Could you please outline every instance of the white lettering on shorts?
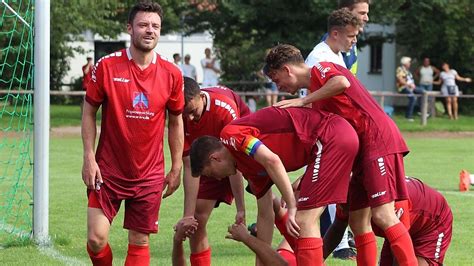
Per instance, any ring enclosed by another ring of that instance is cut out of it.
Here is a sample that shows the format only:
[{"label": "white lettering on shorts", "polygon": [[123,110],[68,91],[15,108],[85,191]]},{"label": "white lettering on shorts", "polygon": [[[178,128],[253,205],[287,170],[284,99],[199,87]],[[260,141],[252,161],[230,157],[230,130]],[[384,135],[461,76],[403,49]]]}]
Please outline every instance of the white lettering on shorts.
[{"label": "white lettering on shorts", "polygon": [[308,200],[310,198],[308,197],[301,197],[303,198],[299,198],[298,201],[299,202],[303,202]]},{"label": "white lettering on shorts", "polygon": [[378,192],[372,195],[371,196],[372,199],[382,196],[386,194],[386,191],[380,191],[382,192]]},{"label": "white lettering on shorts", "polygon": [[313,170],[312,181],[313,183],[317,181],[319,177],[320,163],[321,159],[322,149],[323,148],[321,142],[318,140],[316,143],[318,150],[316,157],[314,166]]}]

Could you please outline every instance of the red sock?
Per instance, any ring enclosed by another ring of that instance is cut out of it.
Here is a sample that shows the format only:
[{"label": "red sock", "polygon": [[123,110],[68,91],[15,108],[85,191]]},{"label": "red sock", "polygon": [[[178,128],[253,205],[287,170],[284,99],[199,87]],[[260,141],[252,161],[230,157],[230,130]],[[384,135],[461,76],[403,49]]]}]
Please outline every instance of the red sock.
[{"label": "red sock", "polygon": [[311,265],[318,266],[323,265],[323,247],[322,249],[323,243],[322,238],[317,238],[311,237],[313,238],[297,238],[297,249],[296,253],[297,265],[304,265],[302,266]]},{"label": "red sock", "polygon": [[112,264],[113,256],[112,251],[108,243],[107,243],[105,247],[97,253],[94,253],[90,248],[88,244],[86,244],[88,253],[93,265],[96,266],[111,266]]},{"label": "red sock", "polygon": [[286,249],[277,249],[277,253],[288,263],[288,266],[297,266],[297,264],[296,257],[294,253]]},{"label": "red sock", "polygon": [[125,266],[148,266],[150,263],[150,259],[149,246],[142,246],[130,244],[128,244],[128,249],[127,256],[125,262]]},{"label": "red sock", "polygon": [[190,258],[191,266],[210,266],[211,264],[211,248],[209,247],[208,249],[198,253],[194,253],[190,255]]},{"label": "red sock", "polygon": [[415,255],[412,241],[410,236],[404,225],[402,223],[398,223],[390,227],[385,230],[385,234],[387,238],[390,243],[391,249],[398,262],[399,266],[410,265],[417,265],[417,260]]},{"label": "red sock", "polygon": [[361,235],[358,235],[354,238],[357,251],[357,258],[356,256],[357,265],[365,265],[372,266],[377,265],[377,245],[374,233],[373,232],[369,232]]},{"label": "red sock", "polygon": [[277,228],[284,237],[286,239],[293,250],[296,250],[296,239],[293,237],[287,232],[286,223],[288,219],[288,212],[286,212],[284,216],[278,219],[275,215],[275,224]]}]

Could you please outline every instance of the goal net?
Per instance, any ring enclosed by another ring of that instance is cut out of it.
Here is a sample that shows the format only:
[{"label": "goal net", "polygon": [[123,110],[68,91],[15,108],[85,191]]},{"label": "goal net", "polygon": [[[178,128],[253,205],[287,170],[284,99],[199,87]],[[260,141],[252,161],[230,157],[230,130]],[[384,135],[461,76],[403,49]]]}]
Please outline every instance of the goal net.
[{"label": "goal net", "polygon": [[32,147],[33,119],[32,115],[33,107],[33,48],[34,32],[33,28],[34,16],[33,0],[1,0],[0,7],[0,148],[0,246],[8,245],[21,239],[29,239],[32,231],[32,211],[33,207],[32,182],[33,172]]}]

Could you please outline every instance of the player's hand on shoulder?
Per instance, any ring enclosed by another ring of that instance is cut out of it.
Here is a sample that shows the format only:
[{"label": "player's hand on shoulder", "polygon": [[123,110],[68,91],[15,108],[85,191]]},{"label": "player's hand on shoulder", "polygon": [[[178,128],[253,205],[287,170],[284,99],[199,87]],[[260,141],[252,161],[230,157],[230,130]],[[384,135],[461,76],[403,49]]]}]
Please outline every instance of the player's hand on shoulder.
[{"label": "player's hand on shoulder", "polygon": [[303,98],[297,98],[293,99],[285,100],[275,103],[273,106],[281,108],[296,107],[304,107],[305,105],[303,101]]},{"label": "player's hand on shoulder", "polygon": [[163,194],[163,198],[165,198],[171,195],[179,188],[181,180],[180,179],[180,175],[181,169],[177,170],[170,170],[166,176],[164,185],[163,189],[166,189],[165,193]]}]

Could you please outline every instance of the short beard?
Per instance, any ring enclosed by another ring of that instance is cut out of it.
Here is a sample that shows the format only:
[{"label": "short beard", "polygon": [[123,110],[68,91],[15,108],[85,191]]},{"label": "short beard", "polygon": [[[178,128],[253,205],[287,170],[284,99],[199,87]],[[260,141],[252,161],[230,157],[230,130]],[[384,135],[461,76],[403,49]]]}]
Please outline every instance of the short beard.
[{"label": "short beard", "polygon": [[147,46],[143,46],[140,42],[140,41],[136,39],[132,41],[134,47],[138,50],[142,52],[147,53],[151,51],[153,51],[157,44],[157,42],[150,48]]}]

